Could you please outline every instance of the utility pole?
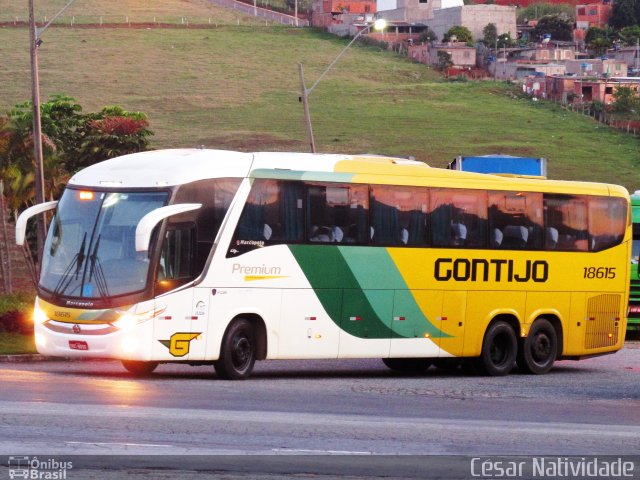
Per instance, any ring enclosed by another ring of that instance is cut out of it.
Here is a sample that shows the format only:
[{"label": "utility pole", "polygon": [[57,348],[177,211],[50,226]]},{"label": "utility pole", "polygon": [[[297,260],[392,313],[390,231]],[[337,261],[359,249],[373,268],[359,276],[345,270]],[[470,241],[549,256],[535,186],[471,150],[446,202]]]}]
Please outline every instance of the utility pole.
[{"label": "utility pole", "polygon": [[309,109],[308,101],[308,97],[309,91],[306,87],[304,79],[304,74],[303,67],[302,63],[299,63],[299,71],[301,86],[301,95],[300,99],[303,104],[304,113],[305,117],[305,124],[311,153],[316,153],[316,151],[312,127]]},{"label": "utility pole", "polygon": [[[29,12],[31,73],[32,79],[33,136],[35,167],[35,195],[37,204],[43,203],[45,199],[44,186],[44,171],[42,141],[42,133],[40,107],[39,76],[38,67],[38,48],[41,42],[37,34],[34,10],[34,0],[29,0],[28,4]],[[39,215],[37,219],[37,225],[36,229],[37,235],[37,273],[41,264],[44,241],[46,234],[45,216]]]},{"label": "utility pole", "polygon": [[[45,199],[44,182],[44,170],[40,102],[38,56],[38,49],[42,42],[39,36],[76,0],[71,0],[40,29],[36,27],[34,0],[28,0],[30,41],[30,51],[32,86],[32,98],[33,134],[35,169],[35,190],[36,204],[44,203]],[[36,231],[37,235],[37,254],[36,277],[38,277],[41,263],[44,243],[46,235],[46,228],[45,217],[38,214]]]},{"label": "utility pole", "polygon": [[312,153],[316,153],[315,145],[308,102],[308,96],[316,87],[319,83],[332,68],[355,41],[363,34],[367,32],[372,28],[375,28],[376,30],[383,31],[386,26],[386,21],[383,19],[377,19],[374,23],[367,26],[358,32],[349,43],[334,59],[313,84],[310,88],[307,89],[305,84],[302,64],[299,62],[299,70],[301,85],[301,95],[299,98],[303,104],[306,128],[310,147]]}]

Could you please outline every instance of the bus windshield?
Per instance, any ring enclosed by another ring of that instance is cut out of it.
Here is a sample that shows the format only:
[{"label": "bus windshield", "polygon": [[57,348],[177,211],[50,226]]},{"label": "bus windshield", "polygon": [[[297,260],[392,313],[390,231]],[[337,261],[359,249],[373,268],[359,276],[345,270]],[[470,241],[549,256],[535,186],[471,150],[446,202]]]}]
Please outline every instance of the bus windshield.
[{"label": "bus windshield", "polygon": [[136,192],[113,192],[67,189],[61,198],[45,244],[40,282],[40,287],[58,296],[86,299],[98,299],[107,300],[111,297],[141,291],[146,287],[149,264],[147,252],[135,252],[135,232],[137,224],[144,215],[165,205],[169,195],[168,191]]}]

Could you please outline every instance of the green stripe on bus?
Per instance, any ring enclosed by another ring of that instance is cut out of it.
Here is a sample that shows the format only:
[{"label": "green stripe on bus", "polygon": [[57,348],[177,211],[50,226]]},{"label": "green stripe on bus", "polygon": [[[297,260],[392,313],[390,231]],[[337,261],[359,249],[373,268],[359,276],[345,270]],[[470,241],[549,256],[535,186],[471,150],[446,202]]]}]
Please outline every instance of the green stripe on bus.
[{"label": "green stripe on bus", "polygon": [[[360,338],[409,338],[420,337],[427,333],[436,338],[448,336],[429,321],[415,301],[401,275],[385,248],[357,247],[342,247],[326,245],[289,245],[291,251],[329,316],[342,329],[348,333]],[[394,301],[402,299],[402,309],[407,321],[397,322],[393,320],[394,310]],[[385,272],[381,277],[378,272]]]},{"label": "green stripe on bus", "polygon": [[351,183],[354,176],[355,175],[350,173],[328,172],[304,171],[300,171],[280,169],[256,169],[251,172],[250,178],[273,179],[303,181],[319,181],[328,182]]}]

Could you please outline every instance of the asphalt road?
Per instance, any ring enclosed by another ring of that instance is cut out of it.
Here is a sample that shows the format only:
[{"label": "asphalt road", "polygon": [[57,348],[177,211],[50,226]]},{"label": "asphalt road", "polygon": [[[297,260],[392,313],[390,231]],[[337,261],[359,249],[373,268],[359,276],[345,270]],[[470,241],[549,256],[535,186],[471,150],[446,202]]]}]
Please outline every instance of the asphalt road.
[{"label": "asphalt road", "polygon": [[[66,478],[107,478],[137,465],[146,474],[153,463],[157,479],[179,467],[185,479],[190,472],[215,471],[217,478],[277,478],[285,474],[308,475],[351,475],[355,478],[467,478],[469,457],[495,455],[540,455],[567,456],[640,454],[640,342],[630,342],[617,354],[577,362],[561,361],[549,374],[537,377],[515,373],[507,377],[491,378],[435,369],[422,376],[401,375],[390,371],[379,360],[277,361],[257,363],[254,375],[248,381],[234,382],[217,380],[211,366],[161,365],[150,378],[135,379],[115,361],[0,363],[0,466],[0,479],[6,478],[7,456],[75,456],[76,464],[91,459],[82,477],[78,468]],[[640,462],[636,464],[636,478],[640,478]]]}]

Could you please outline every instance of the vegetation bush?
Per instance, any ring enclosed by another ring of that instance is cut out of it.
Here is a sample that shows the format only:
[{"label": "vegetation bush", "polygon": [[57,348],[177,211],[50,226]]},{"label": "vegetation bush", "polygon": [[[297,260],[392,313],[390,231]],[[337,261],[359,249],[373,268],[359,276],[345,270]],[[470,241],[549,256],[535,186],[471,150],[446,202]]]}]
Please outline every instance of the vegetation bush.
[{"label": "vegetation bush", "polygon": [[33,324],[31,320],[31,311],[33,303],[33,296],[25,294],[16,294],[12,295],[0,296],[0,333],[6,332],[11,333],[17,333],[25,335],[33,333]]}]

